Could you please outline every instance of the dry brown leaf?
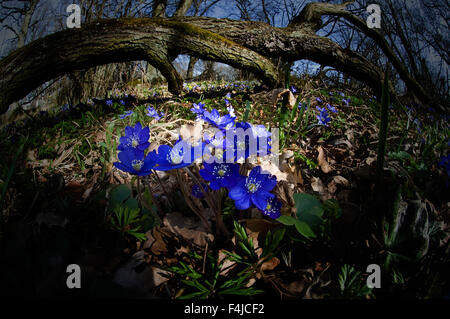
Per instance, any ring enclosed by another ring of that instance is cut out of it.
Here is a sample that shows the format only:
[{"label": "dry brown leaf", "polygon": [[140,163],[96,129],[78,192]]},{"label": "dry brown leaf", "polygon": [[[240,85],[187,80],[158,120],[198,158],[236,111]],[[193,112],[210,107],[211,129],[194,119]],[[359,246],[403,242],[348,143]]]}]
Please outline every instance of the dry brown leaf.
[{"label": "dry brown leaf", "polygon": [[150,248],[151,252],[155,255],[159,255],[167,252],[167,247],[166,243],[163,238],[163,234],[160,232],[159,228],[155,228],[152,230],[150,230],[146,232],[147,240],[143,243],[143,248],[146,249]]},{"label": "dry brown leaf", "polygon": [[266,159],[262,161],[260,165],[262,170],[268,172],[272,175],[276,176],[278,182],[279,181],[288,181],[288,174],[281,171],[280,170],[278,166]]},{"label": "dry brown leaf", "polygon": [[190,217],[185,217],[180,214],[176,212],[166,214],[163,220],[163,224],[167,229],[167,230],[176,235],[181,237],[185,240],[194,244],[198,246],[203,247],[209,242],[210,244],[214,239],[214,234],[209,233],[205,230],[205,226],[197,219]]},{"label": "dry brown leaf", "polygon": [[311,180],[312,178],[311,186],[313,190],[321,194],[324,194],[325,192],[324,186],[323,183],[320,178],[312,177]]},{"label": "dry brown leaf", "polygon": [[346,186],[349,186],[350,184],[348,180],[343,177],[339,175],[335,176],[334,176],[332,180],[328,183],[327,188],[329,193],[333,194],[336,192],[338,184]]},{"label": "dry brown leaf", "polygon": [[186,124],[182,125],[179,133],[181,138],[188,141],[195,142],[202,138],[203,136],[203,122],[201,121],[196,121],[194,125]]},{"label": "dry brown leaf", "polygon": [[223,262],[220,274],[221,276],[225,276],[236,266],[236,262],[234,261],[232,261],[227,258],[228,256],[225,254],[223,249],[220,249],[218,255],[218,261],[219,263],[223,261],[225,258],[225,261]]},{"label": "dry brown leaf", "polygon": [[263,241],[264,240],[266,235],[269,230],[273,230],[277,225],[274,223],[270,221],[263,218],[254,218],[250,219],[246,219],[245,221],[245,225],[246,231],[249,237],[252,237],[254,240],[255,248],[260,247],[257,245],[259,241]]},{"label": "dry brown leaf", "polygon": [[306,280],[304,279],[296,281],[290,283],[286,288],[288,292],[292,294],[297,296],[302,294],[301,293],[305,290]]},{"label": "dry brown leaf", "polygon": [[277,257],[273,257],[269,260],[264,262],[261,266],[261,271],[268,271],[272,270],[277,267],[280,263],[280,261]]},{"label": "dry brown leaf", "polygon": [[327,162],[323,148],[320,146],[319,145],[317,149],[318,151],[318,158],[317,156],[318,163],[323,173],[328,173],[333,170],[332,169],[328,162]]}]

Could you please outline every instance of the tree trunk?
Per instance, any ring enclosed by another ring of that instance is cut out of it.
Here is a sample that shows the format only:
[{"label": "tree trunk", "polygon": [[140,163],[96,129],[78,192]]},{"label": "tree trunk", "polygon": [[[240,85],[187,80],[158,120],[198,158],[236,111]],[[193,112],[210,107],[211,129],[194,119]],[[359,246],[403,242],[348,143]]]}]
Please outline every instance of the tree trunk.
[{"label": "tree trunk", "polygon": [[190,81],[191,79],[192,81],[193,77],[194,69],[195,65],[199,59],[193,56],[190,56],[189,62],[186,75],[186,80]]},{"label": "tree trunk", "polygon": [[[237,68],[248,70],[260,78],[267,85],[272,87],[280,83],[279,69],[270,61],[280,59],[284,62],[291,62],[302,59],[306,59],[335,68],[367,84],[380,94],[383,81],[383,73],[379,68],[357,53],[343,48],[328,38],[317,36],[315,32],[320,24],[319,19],[322,14],[344,14],[340,8],[344,5],[335,6],[323,3],[314,3],[314,6],[307,5],[298,18],[286,28],[276,28],[262,22],[242,21],[201,17],[161,18],[128,18],[101,20],[83,26],[79,29],[64,30],[37,40],[15,51],[0,61],[0,113],[4,112],[12,102],[20,99],[40,85],[56,77],[74,70],[84,69],[102,64],[138,60],[145,60],[158,69],[167,80],[169,89],[174,94],[181,94],[182,80],[171,63],[178,54],[184,53],[207,60],[222,62]],[[430,101],[422,87],[402,70],[401,75],[407,79],[406,83],[426,104]]]}]

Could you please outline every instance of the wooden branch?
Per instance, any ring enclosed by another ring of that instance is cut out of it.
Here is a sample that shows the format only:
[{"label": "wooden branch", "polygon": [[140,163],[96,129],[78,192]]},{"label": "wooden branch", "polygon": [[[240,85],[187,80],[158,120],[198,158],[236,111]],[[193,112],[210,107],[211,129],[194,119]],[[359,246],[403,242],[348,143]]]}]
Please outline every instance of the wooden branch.
[{"label": "wooden branch", "polygon": [[219,35],[192,25],[169,19],[131,18],[101,20],[87,25],[79,29],[68,29],[37,40],[15,51],[0,61],[0,112],[4,112],[13,101],[18,100],[40,85],[58,76],[75,70],[84,69],[102,64],[140,60],[146,60],[163,74],[167,79],[170,91],[174,94],[180,94],[182,87],[182,79],[171,64],[173,54],[182,50],[186,51],[191,55],[208,60],[219,61],[235,67],[247,69],[259,76],[266,83],[270,86],[274,86],[278,81],[278,73],[276,67],[266,58],[253,51]]}]

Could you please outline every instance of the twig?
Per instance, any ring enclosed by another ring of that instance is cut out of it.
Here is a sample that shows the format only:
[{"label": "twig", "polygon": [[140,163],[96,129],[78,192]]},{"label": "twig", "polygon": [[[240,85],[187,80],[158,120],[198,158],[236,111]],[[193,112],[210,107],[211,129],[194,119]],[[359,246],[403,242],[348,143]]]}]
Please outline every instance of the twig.
[{"label": "twig", "polygon": [[205,273],[206,257],[208,249],[208,242],[206,242],[204,255],[203,258],[203,262],[202,273],[205,274]]}]

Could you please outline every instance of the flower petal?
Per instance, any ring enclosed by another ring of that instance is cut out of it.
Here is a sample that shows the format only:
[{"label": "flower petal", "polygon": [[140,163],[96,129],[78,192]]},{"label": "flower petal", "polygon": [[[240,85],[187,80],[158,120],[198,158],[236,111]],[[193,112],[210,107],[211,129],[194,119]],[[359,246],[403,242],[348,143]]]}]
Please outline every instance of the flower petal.
[{"label": "flower petal", "polygon": [[261,210],[264,211],[266,207],[268,198],[272,198],[276,196],[275,195],[265,191],[261,190],[261,191],[255,193],[251,195],[251,200],[256,207]]},{"label": "flower petal", "polygon": [[243,197],[242,199],[238,200],[235,201],[235,207],[239,210],[243,210],[248,209],[251,205],[250,198],[248,197]]}]

